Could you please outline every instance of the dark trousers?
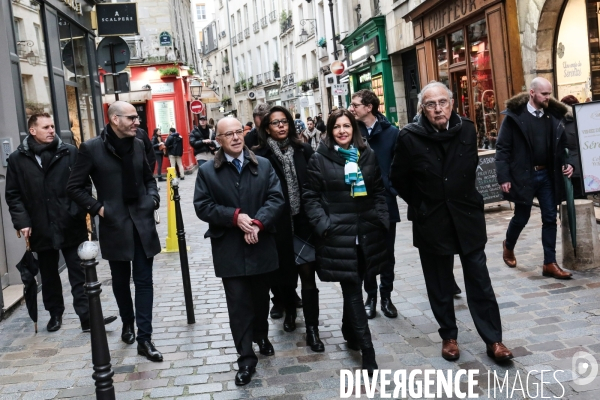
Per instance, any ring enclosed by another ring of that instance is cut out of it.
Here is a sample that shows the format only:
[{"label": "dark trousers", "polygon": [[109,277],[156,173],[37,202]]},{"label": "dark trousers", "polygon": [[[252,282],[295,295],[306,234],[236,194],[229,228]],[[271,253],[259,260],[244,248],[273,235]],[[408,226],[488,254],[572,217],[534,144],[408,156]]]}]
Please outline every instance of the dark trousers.
[{"label": "dark trousers", "polygon": [[269,282],[265,274],[250,276],[222,278],[228,310],[231,331],[236,349],[239,355],[237,362],[240,367],[257,365],[258,359],[254,351],[252,343],[268,337],[269,295]]},{"label": "dark trousers", "polygon": [[[52,250],[38,252],[40,270],[42,285],[42,296],[45,309],[52,315],[57,316],[62,316],[65,310],[64,301],[62,290],[62,284],[58,269],[59,265],[59,250]],[[88,300],[84,291],[85,273],[81,265],[81,261],[77,254],[77,246],[72,246],[61,250],[66,263],[73,301],[74,310],[79,317],[81,321],[89,320],[89,309]]]},{"label": "dark trousers", "polygon": [[[134,226],[134,244],[135,248],[133,261],[108,261],[111,271],[113,291],[116,299],[120,314],[123,323],[129,323],[135,320],[138,328],[137,342],[151,341],[152,329],[153,287],[152,269],[153,267],[153,257],[147,259],[138,233]],[[130,288],[130,280],[132,276],[135,288],[135,311]]]},{"label": "dark trousers", "polygon": [[[459,254],[464,275],[468,306],[477,331],[486,344],[489,344],[502,341],[502,329],[499,309],[491,283],[486,263],[486,256],[483,248],[467,254]],[[455,315],[453,298],[455,287],[453,273],[454,255],[443,255],[435,254],[419,249],[420,257],[428,295],[432,311],[440,327],[439,332],[442,339],[457,339],[458,332]]]},{"label": "dark trousers", "polygon": [[[396,235],[396,222],[390,222],[390,226],[386,238],[388,261],[380,272],[380,284],[379,289],[381,298],[389,298],[393,289],[395,261],[394,251]],[[369,297],[377,297],[377,285],[376,276],[368,273],[365,277],[364,288]]]},{"label": "dark trousers", "polygon": [[[544,254],[544,264],[547,264],[556,262],[557,212],[553,187],[550,174],[547,170],[535,171],[533,184],[535,197],[537,197],[540,207],[542,222],[542,243]],[[516,203],[515,208],[514,215],[509,224],[506,235],[506,247],[510,250],[514,249],[520,234],[526,225],[530,217],[532,205]]]},{"label": "dark trousers", "polygon": [[[363,300],[362,282],[352,282],[340,281],[343,299],[342,333],[345,340],[357,343],[362,350],[373,347],[372,340]],[[363,252],[361,250],[360,246],[357,246],[358,268],[359,275],[362,279],[366,272],[366,265]]]},{"label": "dark trousers", "polygon": [[162,171],[163,157],[163,153],[155,153],[157,164],[157,175],[158,177],[162,177]]},{"label": "dark trousers", "polygon": [[204,162],[205,164],[207,160],[204,160],[200,159],[198,160],[197,161],[197,165],[200,166],[204,164]]}]

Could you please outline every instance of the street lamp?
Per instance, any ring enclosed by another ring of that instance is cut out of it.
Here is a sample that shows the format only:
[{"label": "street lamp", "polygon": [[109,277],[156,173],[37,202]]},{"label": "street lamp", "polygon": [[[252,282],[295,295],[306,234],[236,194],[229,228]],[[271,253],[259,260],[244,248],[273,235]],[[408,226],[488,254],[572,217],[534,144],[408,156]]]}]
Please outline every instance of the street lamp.
[{"label": "street lamp", "polygon": [[[310,22],[314,30],[316,22],[316,19],[301,19],[300,22],[301,26],[304,26],[306,22]],[[303,42],[307,41],[309,35],[303,27],[302,30],[300,34],[300,41]]]},{"label": "street lamp", "polygon": [[190,83],[189,87],[191,95],[196,99],[200,97],[202,92],[203,87],[201,83],[196,79],[195,79]]},{"label": "street lamp", "polygon": [[206,66],[206,70],[210,73],[212,69],[212,65],[209,60],[208,62],[207,60]]}]

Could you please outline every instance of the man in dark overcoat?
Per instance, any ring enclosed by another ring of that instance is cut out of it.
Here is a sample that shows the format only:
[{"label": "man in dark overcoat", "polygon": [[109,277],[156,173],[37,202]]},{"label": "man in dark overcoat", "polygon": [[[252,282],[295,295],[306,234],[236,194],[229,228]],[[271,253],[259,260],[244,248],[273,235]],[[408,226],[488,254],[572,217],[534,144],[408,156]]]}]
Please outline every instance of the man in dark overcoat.
[{"label": "man in dark overcoat", "polygon": [[[77,160],[67,186],[68,195],[93,216],[99,215],[99,241],[102,257],[108,261],[111,272],[113,289],[123,324],[121,339],[130,345],[136,341],[134,321],[138,325],[137,352],[152,361],[162,361],[163,357],[151,341],[152,329],[153,290],[152,270],[154,257],[161,249],[154,218],[154,210],[158,208],[160,200],[156,184],[146,158],[143,142],[135,137],[139,122],[139,117],[134,106],[126,102],[117,101],[108,108],[109,123],[98,137],[82,143]],[[85,189],[85,182],[91,177],[97,191],[97,200]],[[130,289],[131,276],[135,286],[135,310]]]},{"label": "man in dark overcoat", "polygon": [[[398,193],[390,186],[389,174],[399,130],[389,122],[385,116],[379,112],[380,101],[375,93],[366,89],[353,93],[349,110],[355,115],[361,133],[375,153],[380,168],[382,172],[383,182],[386,190],[385,195],[389,213],[390,226],[386,236],[387,255],[388,261],[381,270],[379,290],[381,298],[381,310],[387,318],[396,318],[398,314],[396,309],[391,300],[391,295],[393,288],[395,260],[394,252],[396,235],[396,224],[401,221],[396,197]],[[365,277],[364,286],[367,296],[365,307],[368,319],[374,318],[376,314],[377,292],[377,286],[376,275],[370,274]]]},{"label": "man in dark overcoat", "polygon": [[460,354],[456,340],[458,332],[454,310],[453,297],[454,292],[453,273],[454,255],[459,254],[463,269],[468,304],[476,329],[486,344],[488,355],[497,361],[512,359],[512,354],[502,343],[502,330],[499,309],[488,272],[484,249],[487,238],[482,195],[475,189],[476,169],[478,165],[477,136],[473,122],[453,112],[452,92],[441,82],[432,82],[424,87],[418,97],[423,109],[423,115],[418,122],[406,125],[399,134],[390,175],[391,183],[398,193],[408,204],[408,219],[413,222],[413,246],[418,247],[428,295],[433,313],[440,326],[439,333],[443,341],[441,356],[448,360],[457,360]]},{"label": "man in dark overcoat", "polygon": [[194,196],[194,206],[198,217],[210,225],[204,236],[211,239],[213,261],[216,276],[221,278],[224,286],[232,335],[238,354],[238,371],[235,377],[235,385],[244,385],[250,382],[258,361],[252,346],[253,341],[258,343],[261,349],[271,349],[266,355],[275,354],[268,339],[269,285],[269,273],[278,269],[278,256],[276,247],[274,226],[284,207],[285,202],[279,180],[270,162],[264,158],[255,156],[244,144],[242,123],[231,117],[218,120],[215,137],[221,146],[214,159],[203,164],[198,171]]},{"label": "man in dark overcoat", "polygon": [[[75,313],[80,317],[82,331],[89,332],[90,328],[88,300],[84,292],[85,275],[77,251],[78,245],[88,239],[85,210],[81,208],[67,196],[66,188],[70,173],[77,156],[77,147],[64,143],[55,133],[55,127],[51,115],[44,113],[31,115],[28,121],[29,134],[18,148],[9,156],[7,169],[5,197],[14,227],[29,241],[31,250],[37,252],[40,269],[44,307],[51,315],[46,329],[51,332],[59,330],[62,324],[62,316],[65,310],[62,287],[59,271],[59,249],[62,253],[67,267]],[[84,183],[83,190],[91,194],[91,183],[88,178]],[[116,317],[105,318],[105,323],[114,321]]]},{"label": "man in dark overcoat", "polygon": [[563,118],[567,112],[566,106],[551,97],[552,84],[544,78],[539,77],[532,80],[529,92],[520,94],[507,101],[507,109],[502,113],[506,116],[500,128],[496,150],[496,159],[497,181],[501,186],[504,198],[515,203],[514,215],[509,224],[503,244],[503,261],[510,267],[516,267],[517,263],[514,251],[518,238],[528,221],[530,216],[534,197],[538,198],[542,222],[542,243],[544,254],[542,275],[559,279],[570,279],[572,274],[561,269],[556,261],[557,206],[563,200],[564,194],[563,174],[569,177],[573,174],[572,159],[563,160],[567,143]]}]

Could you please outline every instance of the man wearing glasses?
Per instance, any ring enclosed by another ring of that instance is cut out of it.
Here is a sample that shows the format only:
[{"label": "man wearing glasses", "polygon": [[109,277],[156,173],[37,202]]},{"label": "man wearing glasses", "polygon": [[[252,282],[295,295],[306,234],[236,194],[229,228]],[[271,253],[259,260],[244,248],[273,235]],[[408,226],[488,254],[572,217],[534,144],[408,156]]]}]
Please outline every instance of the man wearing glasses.
[{"label": "man wearing glasses", "polygon": [[[390,168],[394,154],[394,147],[398,136],[399,130],[389,122],[385,116],[379,112],[380,101],[376,94],[369,90],[363,89],[353,94],[349,109],[357,119],[361,133],[375,153],[380,167],[385,188],[385,195],[390,218],[390,225],[386,240],[388,261],[380,273],[380,284],[379,288],[381,299],[381,310],[387,318],[396,318],[398,314],[396,309],[391,300],[391,295],[393,288],[395,260],[394,253],[396,234],[396,223],[401,221],[396,197],[398,193],[390,186],[389,176]],[[377,283],[376,276],[367,274],[364,283],[364,287],[367,294],[367,299],[365,303],[367,318],[372,319],[376,314],[377,292]]]},{"label": "man wearing glasses", "polygon": [[216,128],[216,139],[221,146],[213,159],[200,166],[197,174],[194,197],[194,206],[198,217],[210,225],[204,236],[211,239],[213,261],[216,276],[222,278],[227,303],[231,331],[237,352],[239,369],[235,377],[235,384],[239,386],[249,383],[257,365],[258,359],[253,349],[253,341],[272,348],[268,338],[269,288],[269,273],[276,270],[279,266],[275,240],[274,224],[283,210],[285,202],[279,180],[269,161],[257,156],[244,145],[243,126],[236,118],[227,117],[218,121]]},{"label": "man wearing glasses", "polygon": [[[128,344],[133,344],[136,340],[134,321],[138,326],[137,340],[137,352],[151,361],[162,361],[163,357],[151,341],[152,330],[153,284],[152,276],[153,258],[161,249],[154,218],[154,210],[158,208],[160,199],[156,184],[146,158],[143,142],[135,137],[140,122],[135,107],[123,101],[117,101],[108,108],[109,123],[99,136],[81,144],[78,156],[67,186],[68,195],[92,216],[100,215],[99,240],[102,257],[108,261],[111,271],[113,292],[117,302],[123,325],[121,339]],[[86,182],[90,176],[97,190],[97,200],[85,189]],[[135,310],[130,289],[131,276],[135,286]]]},{"label": "man wearing glasses", "polygon": [[458,115],[453,109],[452,92],[441,82],[432,82],[424,87],[418,97],[423,109],[423,115],[418,122],[406,125],[399,134],[391,169],[390,179],[393,186],[408,205],[408,219],[413,222],[413,246],[418,247],[431,309],[440,327],[439,332],[442,339],[442,357],[450,361],[459,359],[460,353],[457,340],[458,330],[454,311],[453,296],[455,287],[453,275],[454,255],[459,254],[464,274],[468,306],[476,328],[485,343],[488,356],[498,362],[511,359],[513,355],[502,343],[502,330],[499,309],[488,272],[484,250],[487,240],[483,198],[475,188],[476,170],[478,165],[477,136],[473,122]]}]

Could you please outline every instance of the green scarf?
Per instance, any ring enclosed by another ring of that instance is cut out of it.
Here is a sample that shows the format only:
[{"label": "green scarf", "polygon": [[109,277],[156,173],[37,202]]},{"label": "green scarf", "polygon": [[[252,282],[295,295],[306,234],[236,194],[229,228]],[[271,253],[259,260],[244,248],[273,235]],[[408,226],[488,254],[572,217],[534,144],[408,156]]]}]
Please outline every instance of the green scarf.
[{"label": "green scarf", "polygon": [[358,165],[358,161],[360,154],[358,150],[351,145],[348,151],[336,145],[333,147],[346,161],[344,170],[345,174],[345,183],[351,185],[351,193],[350,191],[351,197],[366,196],[367,192],[361,171]]}]

